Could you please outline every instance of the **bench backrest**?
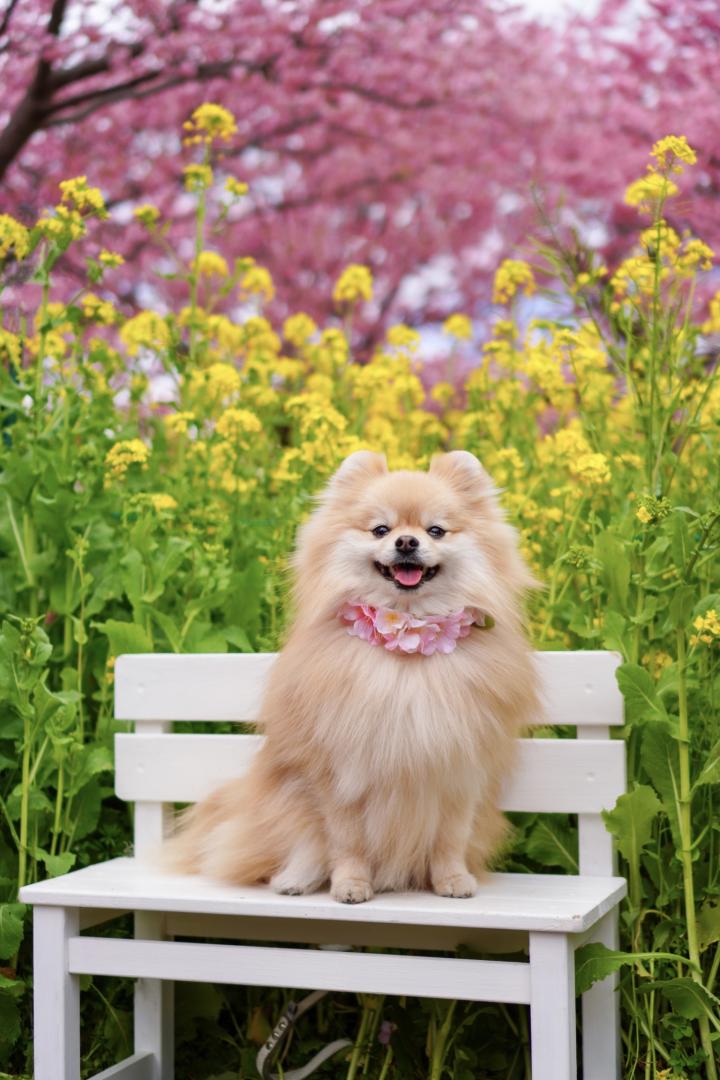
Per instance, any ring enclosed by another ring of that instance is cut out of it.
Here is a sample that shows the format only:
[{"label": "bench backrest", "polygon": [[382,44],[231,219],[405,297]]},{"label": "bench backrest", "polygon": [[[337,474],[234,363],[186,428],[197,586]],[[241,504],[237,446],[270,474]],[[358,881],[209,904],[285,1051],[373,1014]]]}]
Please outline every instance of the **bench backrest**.
[{"label": "bench backrest", "polygon": [[[173,722],[246,722],[255,719],[274,654],[137,654],[118,656],[115,668],[115,713],[118,720],[135,722],[135,734],[116,734],[116,792],[120,798],[135,802],[135,848],[138,853],[159,843],[167,827],[171,803],[197,801],[227,779],[239,776],[246,770],[261,741],[261,736],[237,734],[182,734],[172,732]],[[577,729],[577,739],[538,738],[521,740],[518,766],[504,793],[501,805],[505,810],[579,814],[579,873],[610,876],[614,871],[612,842],[599,811],[611,808],[626,786],[624,742],[610,738],[610,728],[623,723],[623,704],[614,675],[621,658],[610,652],[537,652],[536,657],[544,687],[545,712],[536,718],[536,725],[570,725]]]}]

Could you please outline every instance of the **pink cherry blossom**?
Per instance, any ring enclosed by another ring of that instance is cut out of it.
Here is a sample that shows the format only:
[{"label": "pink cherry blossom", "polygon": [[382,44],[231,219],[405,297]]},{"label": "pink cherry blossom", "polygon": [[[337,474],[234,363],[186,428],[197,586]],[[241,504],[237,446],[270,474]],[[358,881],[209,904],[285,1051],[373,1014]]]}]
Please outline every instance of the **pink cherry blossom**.
[{"label": "pink cherry blossom", "polygon": [[[183,190],[181,168],[194,151],[181,149],[182,124],[202,101],[216,101],[235,113],[239,132],[216,165],[220,188],[226,174],[250,182],[250,192],[211,241],[228,260],[247,253],[269,268],[277,285],[271,316],[301,309],[322,320],[330,313],[332,285],[345,262],[368,263],[375,275],[375,299],[355,316],[356,342],[362,350],[391,321],[432,322],[459,308],[482,318],[492,313],[489,279],[502,256],[516,252],[539,227],[533,189],[569,228],[590,231],[604,247],[611,269],[634,240],[639,215],[622,203],[625,186],[644,172],[651,143],[665,134],[684,134],[698,151],[699,165],[682,179],[683,195],[671,209],[671,226],[696,232],[715,248],[720,237],[717,193],[720,183],[720,66],[717,61],[720,9],[715,0],[602,0],[597,15],[539,25],[518,6],[470,0],[464,5],[368,0],[358,8],[316,0],[277,5],[245,0],[213,5],[145,0],[106,0],[99,6],[76,0],[18,0],[0,15],[0,209],[31,225],[42,210],[58,202],[58,181],[83,174],[103,191],[112,215],[89,239],[90,250],[70,251],[54,272],[68,296],[75,293],[93,243],[124,253],[128,262],[107,275],[102,288],[127,311],[152,298],[173,308],[186,301],[185,282],[168,278],[167,249],[192,258],[192,203]],[[168,229],[164,250],[132,216],[132,208],[147,201],[157,206]],[[5,308],[36,302],[37,286],[17,280],[4,293]]]}]

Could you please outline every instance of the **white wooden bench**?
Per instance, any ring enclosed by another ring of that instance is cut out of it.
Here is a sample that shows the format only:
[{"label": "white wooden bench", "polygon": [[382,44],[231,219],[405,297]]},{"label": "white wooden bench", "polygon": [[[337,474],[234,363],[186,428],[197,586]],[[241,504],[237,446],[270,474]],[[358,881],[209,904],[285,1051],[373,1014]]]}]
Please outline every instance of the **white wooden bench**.
[{"label": "white wooden bench", "polygon": [[[472,899],[451,899],[423,893],[381,895],[357,908],[338,904],[326,894],[281,897],[265,886],[232,888],[196,877],[170,876],[157,872],[141,858],[161,841],[174,803],[198,800],[224,779],[241,774],[258,745],[259,735],[171,734],[173,721],[242,721],[254,718],[272,655],[126,655],[116,660],[116,718],[135,722],[136,733],[116,735],[116,788],[118,796],[135,803],[135,858],[119,858],[23,888],[20,899],[34,906],[34,1035],[36,1080],[80,1080],[80,976],[85,974],[135,977],[134,1055],[99,1075],[104,1080],[173,1080],[173,981],[178,980],[530,1004],[533,1080],[570,1080],[577,1077],[574,948],[589,940],[617,948],[617,906],[627,890],[624,879],[614,876],[613,847],[600,815],[625,789],[624,743],[610,739],[610,726],[622,723],[622,701],[613,676],[619,658],[605,652],[537,653],[546,689],[547,714],[537,722],[577,726],[577,739],[523,739],[519,767],[502,801],[505,810],[579,814],[579,876],[493,873]],[[619,1079],[618,1001],[611,977],[582,995],[584,1080]],[[135,915],[135,938],[96,937],[86,931],[128,911]],[[437,956],[462,944],[485,954],[527,952],[527,961]],[[316,946],[330,943],[412,950],[409,954],[324,950]],[[178,941],[177,937],[238,940],[242,945]],[[304,949],[252,945],[248,941],[305,943]]]}]

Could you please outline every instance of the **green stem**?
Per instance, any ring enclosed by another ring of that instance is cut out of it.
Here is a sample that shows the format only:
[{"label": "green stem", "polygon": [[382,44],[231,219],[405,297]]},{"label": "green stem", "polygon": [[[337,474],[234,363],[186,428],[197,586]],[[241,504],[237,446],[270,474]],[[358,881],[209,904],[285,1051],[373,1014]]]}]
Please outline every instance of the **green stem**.
[{"label": "green stem", "polygon": [[356,1080],[357,1075],[364,1047],[366,1043],[368,1031],[374,1009],[374,999],[369,997],[363,997],[363,1007],[360,1025],[349,1064],[346,1080]]},{"label": "green stem", "polygon": [[[691,962],[690,974],[693,981],[702,985],[702,974],[698,942],[692,857],[692,839],[689,720],[686,674],[686,647],[684,629],[678,629],[676,633],[679,676],[678,692],[679,726],[678,748],[680,780],[679,803],[679,823],[681,843],[681,856],[686,925],[688,941],[688,955]],[[702,1045],[707,1056],[706,1073],[708,1080],[717,1080],[717,1071],[707,1015],[702,1015],[698,1021]]]},{"label": "green stem", "polygon": [[57,846],[61,830],[62,804],[64,793],[64,769],[63,764],[60,764],[58,774],[58,782],[56,794],[55,809],[50,853],[54,856],[57,852]]},{"label": "green stem", "polygon": [[451,1001],[448,1008],[444,1021],[438,1032],[433,1048],[430,1076],[428,1080],[440,1080],[443,1071],[445,1060],[445,1055],[455,1009],[457,1005],[457,1001]]},{"label": "green stem", "polygon": [[18,864],[18,890],[26,884],[27,866],[27,852],[29,809],[31,739],[28,705],[23,711],[23,741],[21,787],[20,828],[20,842]]}]

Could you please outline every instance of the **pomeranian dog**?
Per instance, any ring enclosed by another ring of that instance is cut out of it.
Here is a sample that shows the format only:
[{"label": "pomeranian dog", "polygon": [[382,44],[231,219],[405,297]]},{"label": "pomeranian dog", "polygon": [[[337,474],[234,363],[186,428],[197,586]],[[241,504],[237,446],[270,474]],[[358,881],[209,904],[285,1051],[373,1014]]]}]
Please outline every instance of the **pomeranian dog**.
[{"label": "pomeranian dog", "polygon": [[491,480],[473,455],[462,450],[435,456],[428,472],[388,471],[384,456],[361,450],[346,459],[319,498],[318,505],[300,531],[294,560],[294,620],[286,645],[272,668],[258,724],[266,739],[244,778],[226,784],[185,813],[175,836],[166,845],[165,867],[241,884],[268,882],[280,893],[303,895],[329,882],[333,898],[346,904],[370,900],[375,891],[429,888],[447,897],[470,897],[505,829],[497,798],[512,765],[514,740],[538,708],[537,677],[522,623],[521,593],[535,584],[518,551],[516,533],[505,521]]}]

